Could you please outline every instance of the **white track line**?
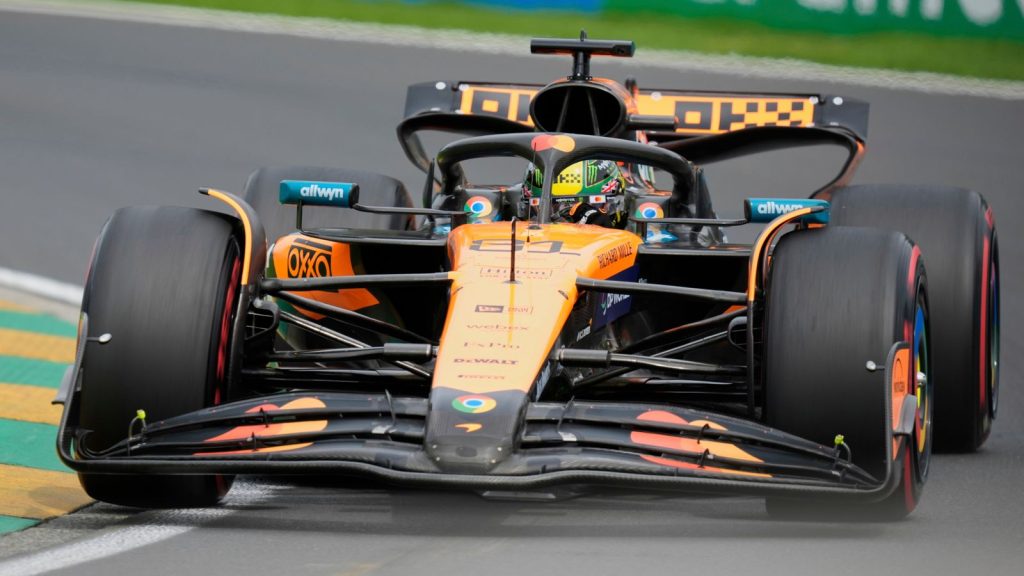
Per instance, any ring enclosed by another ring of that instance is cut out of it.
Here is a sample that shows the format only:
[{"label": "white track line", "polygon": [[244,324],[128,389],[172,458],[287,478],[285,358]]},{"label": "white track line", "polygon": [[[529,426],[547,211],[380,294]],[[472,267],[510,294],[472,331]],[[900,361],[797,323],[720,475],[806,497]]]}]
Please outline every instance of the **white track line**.
[{"label": "white track line", "polygon": [[[304,18],[158,5],[98,0],[0,0],[0,11],[80,17],[120,21],[301,37],[334,41],[367,43],[520,56],[528,56],[527,36],[473,33],[457,30],[429,30],[412,26],[368,24],[316,18]],[[944,74],[835,66],[797,60],[702,54],[693,52],[648,50],[641,45],[636,58],[619,62],[627,66],[648,66],[688,72],[701,72],[750,77],[838,83],[906,91],[1015,100],[1024,100],[1024,81],[974,79]]]},{"label": "white track line", "polygon": [[[250,507],[267,499],[279,488],[239,482],[231,491],[220,507],[213,508],[173,510],[141,513],[136,519],[147,523],[102,532],[91,537],[26,555],[18,556],[6,561],[0,561],[0,574],[7,576],[31,576],[70,567],[119,554],[178,536],[204,524],[228,516],[240,508]],[[144,574],[147,570],[143,569],[139,572]]]},{"label": "white track line", "polygon": [[81,305],[83,293],[83,287],[62,282],[45,277],[33,274],[0,267],[0,287],[16,290],[77,307]]}]

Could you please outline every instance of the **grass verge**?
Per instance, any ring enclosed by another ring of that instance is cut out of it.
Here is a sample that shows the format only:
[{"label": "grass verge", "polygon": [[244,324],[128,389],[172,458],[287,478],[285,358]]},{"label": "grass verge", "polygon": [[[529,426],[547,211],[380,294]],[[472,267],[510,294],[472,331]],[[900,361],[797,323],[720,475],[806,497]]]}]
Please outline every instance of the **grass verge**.
[{"label": "grass verge", "polygon": [[879,33],[837,36],[821,33],[774,29],[750,22],[682,18],[646,13],[624,14],[590,14],[554,11],[527,12],[460,5],[454,2],[416,2],[386,0],[145,0],[153,3],[170,4],[248,12],[420,26],[430,28],[454,28],[483,32],[508,32],[534,36],[573,37],[584,27],[592,38],[635,39],[640,50],[647,48],[689,50],[710,53],[798,59],[837,65],[945,73],[973,77],[1024,80],[1024,43],[1012,41],[937,37],[913,33]]}]

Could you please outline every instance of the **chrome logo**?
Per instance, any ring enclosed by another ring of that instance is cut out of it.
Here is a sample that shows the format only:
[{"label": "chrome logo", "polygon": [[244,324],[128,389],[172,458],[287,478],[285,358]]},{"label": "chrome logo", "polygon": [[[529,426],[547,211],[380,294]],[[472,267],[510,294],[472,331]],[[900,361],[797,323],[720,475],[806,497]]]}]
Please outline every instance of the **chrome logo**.
[{"label": "chrome logo", "polygon": [[661,206],[652,202],[648,202],[642,204],[637,207],[635,214],[636,217],[648,219],[664,217],[664,212]]},{"label": "chrome logo", "polygon": [[465,204],[465,210],[477,217],[486,217],[491,213],[493,208],[490,200],[483,196],[476,196],[469,199]]},{"label": "chrome logo", "polygon": [[452,407],[461,412],[477,414],[489,412],[495,408],[497,403],[493,398],[481,395],[466,395],[455,398],[452,402]]}]

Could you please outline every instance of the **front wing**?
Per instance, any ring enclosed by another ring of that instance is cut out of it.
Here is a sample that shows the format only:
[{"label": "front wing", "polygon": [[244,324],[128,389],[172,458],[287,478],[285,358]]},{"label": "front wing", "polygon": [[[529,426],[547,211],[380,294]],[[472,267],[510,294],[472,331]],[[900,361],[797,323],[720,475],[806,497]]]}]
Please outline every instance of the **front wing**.
[{"label": "front wing", "polygon": [[[228,473],[338,474],[374,478],[392,485],[495,491],[540,490],[559,485],[611,486],[641,490],[669,490],[699,493],[741,493],[757,495],[818,496],[874,501],[887,497],[901,480],[890,451],[884,478],[876,478],[844,459],[844,453],[746,420],[677,406],[611,402],[529,403],[512,454],[487,469],[454,470],[434,464],[423,442],[429,408],[427,399],[368,393],[290,392],[230,403],[138,427],[130,437],[98,454],[84,450],[82,440],[89,432],[77,427],[76,393],[68,396],[58,438],[58,451],[63,461],[77,472],[167,474]],[[887,445],[897,452],[908,448],[903,431],[890,429]]]}]

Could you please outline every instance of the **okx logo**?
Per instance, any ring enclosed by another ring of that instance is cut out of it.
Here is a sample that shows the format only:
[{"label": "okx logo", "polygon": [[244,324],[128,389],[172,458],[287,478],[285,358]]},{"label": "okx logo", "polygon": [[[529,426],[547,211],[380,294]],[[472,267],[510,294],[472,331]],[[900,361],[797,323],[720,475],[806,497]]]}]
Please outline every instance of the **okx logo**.
[{"label": "okx logo", "polygon": [[327,277],[332,275],[331,266],[331,246],[300,238],[297,238],[289,249],[287,258],[288,268],[288,276],[292,278],[304,278]]}]

